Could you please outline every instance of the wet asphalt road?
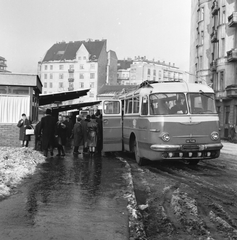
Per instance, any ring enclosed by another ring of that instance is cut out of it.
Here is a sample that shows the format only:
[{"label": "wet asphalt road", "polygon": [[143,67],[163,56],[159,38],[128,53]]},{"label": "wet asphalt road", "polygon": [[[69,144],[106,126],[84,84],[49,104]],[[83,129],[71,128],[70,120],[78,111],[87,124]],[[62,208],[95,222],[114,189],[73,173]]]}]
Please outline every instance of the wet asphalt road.
[{"label": "wet asphalt road", "polygon": [[122,197],[126,189],[126,183],[122,176],[124,172],[124,166],[120,161],[113,157],[107,158],[85,156],[73,157],[69,152],[65,158],[56,157],[49,159],[39,167],[37,171],[32,177],[28,178],[15,190],[15,194],[8,198],[0,202],[0,239],[3,240],[13,239],[36,240],[48,239],[53,240],[57,239],[98,240],[119,240],[128,239],[128,226],[127,201]]}]

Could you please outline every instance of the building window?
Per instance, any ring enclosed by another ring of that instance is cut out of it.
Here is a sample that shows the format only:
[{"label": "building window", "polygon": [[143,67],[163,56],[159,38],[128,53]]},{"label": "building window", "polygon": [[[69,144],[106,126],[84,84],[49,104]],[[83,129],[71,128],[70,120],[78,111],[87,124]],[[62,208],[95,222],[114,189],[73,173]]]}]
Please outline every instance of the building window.
[{"label": "building window", "polygon": [[93,98],[94,97],[94,93],[90,92],[89,95],[89,97]]},{"label": "building window", "polygon": [[47,82],[44,82],[44,88],[47,88]]},{"label": "building window", "polygon": [[220,74],[220,91],[224,91],[225,90],[224,81],[224,71],[221,71]]},{"label": "building window", "polygon": [[47,94],[47,91],[44,91],[44,94]]},{"label": "building window", "polygon": [[63,82],[59,82],[59,88],[63,88]]},{"label": "building window", "polygon": [[81,56],[80,57],[79,55],[78,60],[81,60]]},{"label": "building window", "polygon": [[95,69],[95,64],[90,64],[90,68],[93,69]]},{"label": "building window", "polygon": [[226,8],[224,5],[222,8],[222,16],[221,23],[224,24],[226,23]]},{"label": "building window", "polygon": [[74,65],[69,65],[69,69],[74,69]]},{"label": "building window", "polygon": [[200,71],[203,67],[203,57],[201,55],[199,58],[199,69]]},{"label": "building window", "polygon": [[82,64],[80,64],[80,69],[84,69],[84,65]]},{"label": "building window", "polygon": [[80,74],[79,77],[80,79],[84,79],[84,74]]},{"label": "building window", "polygon": [[90,79],[94,79],[95,77],[95,73],[90,73]]},{"label": "building window", "polygon": [[84,56],[83,59],[86,60],[86,56]]},{"label": "building window", "polygon": [[50,82],[50,86],[48,87],[53,88],[53,84],[54,83]]},{"label": "building window", "polygon": [[44,74],[44,79],[47,79],[47,74]]},{"label": "building window", "polygon": [[50,65],[50,70],[53,70],[53,65]]},{"label": "building window", "polygon": [[50,74],[50,79],[53,79],[53,74]]},{"label": "building window", "polygon": [[147,75],[150,75],[150,69],[147,70]]},{"label": "building window", "polygon": [[79,88],[84,88],[84,83],[82,82],[79,83]]},{"label": "building window", "polygon": [[62,73],[63,74],[59,74],[59,79],[63,79],[64,78],[64,74]]},{"label": "building window", "polygon": [[74,73],[69,73],[69,78],[74,78]]},{"label": "building window", "polygon": [[226,106],[225,109],[225,124],[228,124],[229,122],[230,108],[230,106]]},{"label": "building window", "polygon": [[203,21],[204,19],[204,8],[203,6],[200,10],[200,21]]},{"label": "building window", "polygon": [[221,41],[221,57],[225,57],[225,38],[222,38]]},{"label": "building window", "polygon": [[90,88],[94,88],[94,82],[91,82],[90,84]]},{"label": "building window", "polygon": [[153,75],[156,76],[156,70],[154,68],[153,72]]},{"label": "building window", "polygon": [[64,69],[64,65],[59,65],[59,69],[62,70]]},{"label": "building window", "polygon": [[46,64],[45,66],[45,70],[47,70],[48,66]]},{"label": "building window", "polygon": [[201,36],[200,43],[202,46],[204,43],[204,31],[201,31],[200,38]]}]

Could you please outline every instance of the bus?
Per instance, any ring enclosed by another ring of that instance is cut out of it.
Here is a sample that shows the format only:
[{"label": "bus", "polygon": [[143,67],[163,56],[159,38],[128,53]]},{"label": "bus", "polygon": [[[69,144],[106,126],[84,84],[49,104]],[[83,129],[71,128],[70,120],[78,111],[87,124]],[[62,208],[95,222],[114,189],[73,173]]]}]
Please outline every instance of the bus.
[{"label": "bus", "polygon": [[147,160],[153,161],[174,159],[172,160],[183,160],[195,166],[201,160],[218,158],[222,147],[219,134],[219,118],[216,111],[215,100],[215,95],[213,89],[208,86],[203,84],[180,82],[167,82],[151,83],[147,82],[135,90],[124,94],[118,97],[118,99],[106,100],[102,101],[103,123],[103,152],[122,151],[126,151],[133,152],[138,165],[144,165]]}]

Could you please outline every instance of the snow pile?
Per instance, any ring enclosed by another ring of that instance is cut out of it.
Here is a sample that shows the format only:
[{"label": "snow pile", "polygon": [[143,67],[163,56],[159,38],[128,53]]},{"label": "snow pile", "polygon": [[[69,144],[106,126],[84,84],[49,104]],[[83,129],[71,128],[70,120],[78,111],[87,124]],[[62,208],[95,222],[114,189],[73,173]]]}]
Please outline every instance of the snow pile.
[{"label": "snow pile", "polygon": [[136,239],[143,240],[147,240],[142,219],[142,215],[138,209],[136,198],[135,196],[133,183],[130,164],[128,164],[126,160],[120,157],[116,157],[118,159],[125,164],[126,173],[123,174],[123,178],[126,180],[127,184],[127,192],[128,193],[124,194],[124,198],[127,199],[128,203],[127,207],[129,214],[129,225],[130,235],[129,239],[131,240]]},{"label": "snow pile", "polygon": [[45,157],[40,154],[40,153],[29,148],[16,148],[4,147],[0,147],[0,197],[9,196],[11,188],[15,187],[22,179],[23,178],[30,174],[33,174],[38,163],[41,163],[45,161]]}]

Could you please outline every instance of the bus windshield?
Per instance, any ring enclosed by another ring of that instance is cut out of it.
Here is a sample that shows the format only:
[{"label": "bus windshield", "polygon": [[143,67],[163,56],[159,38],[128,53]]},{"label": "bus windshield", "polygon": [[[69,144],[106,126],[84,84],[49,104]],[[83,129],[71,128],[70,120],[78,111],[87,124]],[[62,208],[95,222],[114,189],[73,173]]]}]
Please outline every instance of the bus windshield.
[{"label": "bus windshield", "polygon": [[214,93],[208,93],[200,92],[198,93],[188,93],[187,95],[189,106],[189,110],[191,114],[201,114],[212,113],[216,113],[216,109],[215,102]]},{"label": "bus windshield", "polygon": [[185,99],[185,95],[182,93],[157,93],[155,94],[151,94],[150,97],[150,114],[153,115],[159,115],[178,114],[187,114],[187,104]]}]

